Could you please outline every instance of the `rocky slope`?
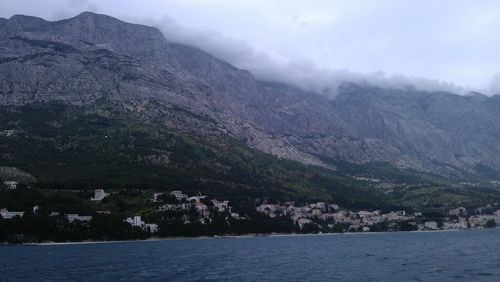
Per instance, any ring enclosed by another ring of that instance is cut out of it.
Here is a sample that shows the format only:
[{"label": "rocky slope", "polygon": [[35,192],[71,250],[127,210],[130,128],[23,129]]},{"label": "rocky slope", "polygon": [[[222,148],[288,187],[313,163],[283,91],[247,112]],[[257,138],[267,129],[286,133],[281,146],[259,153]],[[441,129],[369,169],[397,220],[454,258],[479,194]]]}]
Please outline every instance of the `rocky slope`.
[{"label": "rocky slope", "polygon": [[345,85],[341,90],[339,95],[334,101],[334,109],[342,119],[358,136],[366,138],[374,138],[397,148],[404,154],[445,175],[459,175],[465,171],[483,174],[489,170],[500,168],[500,101],[499,96],[489,97],[478,94],[461,96],[443,92],[429,93],[418,92],[411,89],[403,90],[392,90],[369,87],[361,87],[354,85]]},{"label": "rocky slope", "polygon": [[334,100],[285,85],[258,81],[247,71],[238,69],[198,49],[168,41],[168,37],[155,28],[126,23],[105,15],[84,13],[70,19],[54,22],[27,16],[14,16],[7,20],[0,20],[0,105],[14,107],[28,104],[55,101],[91,107],[104,101],[111,103],[116,111],[138,113],[169,128],[200,133],[213,138],[232,137],[260,150],[284,158],[335,169],[335,161],[355,162],[388,161],[399,166],[438,171],[446,175],[460,175],[465,171],[475,172],[482,165],[496,169],[500,168],[497,142],[500,132],[497,121],[499,111],[498,98],[462,97],[447,93],[423,93],[372,88],[346,84]]}]

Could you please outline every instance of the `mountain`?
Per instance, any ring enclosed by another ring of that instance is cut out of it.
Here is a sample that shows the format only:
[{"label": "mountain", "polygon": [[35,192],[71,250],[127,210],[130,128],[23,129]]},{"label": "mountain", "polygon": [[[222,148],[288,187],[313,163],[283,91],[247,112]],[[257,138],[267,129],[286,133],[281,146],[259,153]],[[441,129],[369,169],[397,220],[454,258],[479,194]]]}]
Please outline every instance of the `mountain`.
[{"label": "mountain", "polygon": [[[315,166],[333,173],[345,171],[346,167],[376,165],[427,172],[436,172],[446,177],[495,179],[500,178],[499,141],[500,130],[498,122],[500,108],[498,97],[461,96],[450,93],[389,89],[344,83],[334,99],[278,83],[259,81],[248,71],[239,69],[196,48],[172,42],[156,28],[124,22],[108,16],[86,12],[70,19],[52,22],[38,18],[18,15],[0,21],[0,106],[3,110],[3,137],[15,130],[14,136],[28,135],[42,146],[48,146],[65,153],[79,149],[83,131],[104,132],[104,128],[95,129],[96,124],[105,124],[123,138],[122,143],[111,151],[127,145],[127,138],[123,128],[115,131],[117,121],[140,128],[139,132],[144,133],[144,127],[155,127],[157,132],[175,132],[183,136],[198,136],[207,142],[226,144],[224,140],[232,140],[254,152],[264,152],[278,158]],[[3,162],[16,167],[15,160],[20,153],[14,144],[4,145]],[[158,146],[159,153],[139,154],[138,159],[165,160],[170,153]],[[81,139],[71,141],[67,126],[78,127],[75,120],[89,126],[70,134]],[[56,109],[62,112],[49,120],[40,117]],[[146,129],[148,136],[155,136],[153,132]],[[232,148],[228,154],[241,152]],[[45,130],[35,128],[30,122]]]},{"label": "mountain", "polygon": [[365,138],[373,138],[395,147],[402,153],[443,175],[459,176],[466,172],[471,172],[484,176],[497,177],[500,166],[500,125],[498,121],[500,117],[500,100],[496,96],[490,97],[476,93],[472,95],[461,96],[444,92],[425,93],[416,91],[410,88],[405,90],[383,89],[372,87],[360,87],[356,85],[346,85],[341,89],[340,93],[333,102],[335,111],[356,135]]},{"label": "mountain", "polygon": [[[107,16],[84,13],[72,19],[55,22],[47,22],[41,19],[23,16],[14,16],[3,26],[0,36],[2,41],[1,90],[1,103],[5,105],[20,105],[43,101],[63,101],[70,104],[91,104],[100,98],[105,97],[130,110],[141,111],[152,118],[161,120],[169,127],[192,130],[206,134],[225,134],[245,141],[250,145],[265,152],[304,163],[333,167],[319,159],[317,155],[350,161],[391,160],[400,157],[398,153],[379,144],[366,141],[350,134],[338,125],[326,98],[284,86],[259,82],[248,71],[240,70],[201,51],[190,47],[167,42],[158,29],[125,23]],[[182,115],[178,112],[172,115],[172,108],[181,109]]]}]

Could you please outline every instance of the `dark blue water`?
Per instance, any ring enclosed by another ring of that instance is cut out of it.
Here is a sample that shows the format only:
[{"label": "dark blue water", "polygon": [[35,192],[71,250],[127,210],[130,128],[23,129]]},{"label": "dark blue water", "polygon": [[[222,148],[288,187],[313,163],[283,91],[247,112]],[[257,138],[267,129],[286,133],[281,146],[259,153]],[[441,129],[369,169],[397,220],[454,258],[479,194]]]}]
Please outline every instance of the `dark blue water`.
[{"label": "dark blue water", "polygon": [[0,281],[7,281],[222,281],[260,281],[264,280],[317,281],[343,280],[350,281],[500,281],[500,229],[490,230],[450,232],[358,234],[354,235],[330,235],[277,237],[206,239],[72,245],[42,246],[16,246],[0,247]]}]

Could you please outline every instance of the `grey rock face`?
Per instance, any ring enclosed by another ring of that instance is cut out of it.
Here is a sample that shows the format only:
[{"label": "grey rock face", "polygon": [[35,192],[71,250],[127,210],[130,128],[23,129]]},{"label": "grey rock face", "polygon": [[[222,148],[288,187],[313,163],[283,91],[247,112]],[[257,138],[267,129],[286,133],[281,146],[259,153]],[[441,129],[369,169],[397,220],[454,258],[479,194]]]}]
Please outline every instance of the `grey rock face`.
[{"label": "grey rock face", "polygon": [[55,22],[49,22],[35,17],[15,16],[8,20],[0,19],[0,105],[19,105],[49,101],[61,101],[71,104],[90,106],[104,99],[111,101],[119,110],[139,112],[150,119],[179,130],[192,131],[216,138],[223,135],[237,138],[258,149],[285,158],[305,163],[335,168],[325,160],[340,160],[352,162],[389,161],[399,166],[426,169],[440,168],[444,174],[449,174],[450,166],[470,170],[475,164],[483,163],[498,169],[498,125],[495,121],[500,107],[497,98],[460,97],[443,93],[400,92],[386,89],[366,88],[351,85],[343,88],[340,95],[333,101],[314,93],[307,93],[289,86],[258,81],[247,71],[236,68],[198,49],[170,42],[156,28],[126,23],[105,15],[84,13],[73,18]]},{"label": "grey rock face", "polygon": [[500,165],[500,121],[500,111],[498,99],[481,95],[461,96],[445,92],[425,93],[412,90],[392,90],[346,85],[341,90],[339,95],[334,101],[335,110],[347,125],[360,137],[376,139],[397,148],[403,153],[444,174],[457,173],[461,170],[473,172],[478,163],[499,169]]}]

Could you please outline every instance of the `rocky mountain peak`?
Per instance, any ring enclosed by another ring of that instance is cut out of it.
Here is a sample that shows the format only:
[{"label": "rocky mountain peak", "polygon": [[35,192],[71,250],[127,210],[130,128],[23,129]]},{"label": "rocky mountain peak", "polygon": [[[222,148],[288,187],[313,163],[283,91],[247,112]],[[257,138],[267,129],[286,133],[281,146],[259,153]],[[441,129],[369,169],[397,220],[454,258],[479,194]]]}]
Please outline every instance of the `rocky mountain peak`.
[{"label": "rocky mountain peak", "polygon": [[168,44],[161,31],[156,28],[137,24],[127,23],[110,16],[88,12],[84,12],[70,19],[61,21],[55,22],[59,32],[69,37],[77,38],[84,41],[103,46],[108,46],[115,49],[118,52],[132,52],[135,48],[150,49],[148,50],[160,49]]},{"label": "rocky mountain peak", "polygon": [[52,22],[33,17],[17,16],[0,22],[0,105],[20,105],[55,101],[90,106],[103,97],[114,102],[120,108],[138,112],[167,126],[214,136],[227,135],[243,141],[255,148],[285,158],[309,164],[328,166],[323,160],[338,160],[359,163],[374,161],[392,162],[405,167],[438,169],[441,174],[471,172],[478,163],[500,170],[498,139],[500,135],[498,119],[500,109],[498,96],[489,98],[487,103],[473,97],[466,97],[444,92],[429,93],[415,90],[377,87],[366,84],[345,83],[340,86],[336,98],[330,99],[316,93],[308,93],[290,86],[258,81],[250,72],[239,69],[196,48],[169,42],[157,28],[124,22],[109,16],[86,12],[70,19]]},{"label": "rocky mountain peak", "polygon": [[0,35],[7,36],[20,32],[38,32],[50,26],[50,22],[47,21],[41,18],[31,16],[21,15],[14,15],[7,20],[3,22],[2,30],[0,31]]},{"label": "rocky mountain peak", "polygon": [[32,39],[54,41],[71,45],[82,44],[89,44],[101,49],[107,49],[113,52],[145,61],[149,63],[163,64],[167,63],[174,64],[172,58],[169,44],[163,35],[161,31],[156,28],[137,24],[127,23],[110,16],[89,12],[85,12],[69,19],[51,22],[36,17],[17,15],[12,17],[4,24],[4,28],[0,32],[0,38],[9,38],[17,36]]}]

